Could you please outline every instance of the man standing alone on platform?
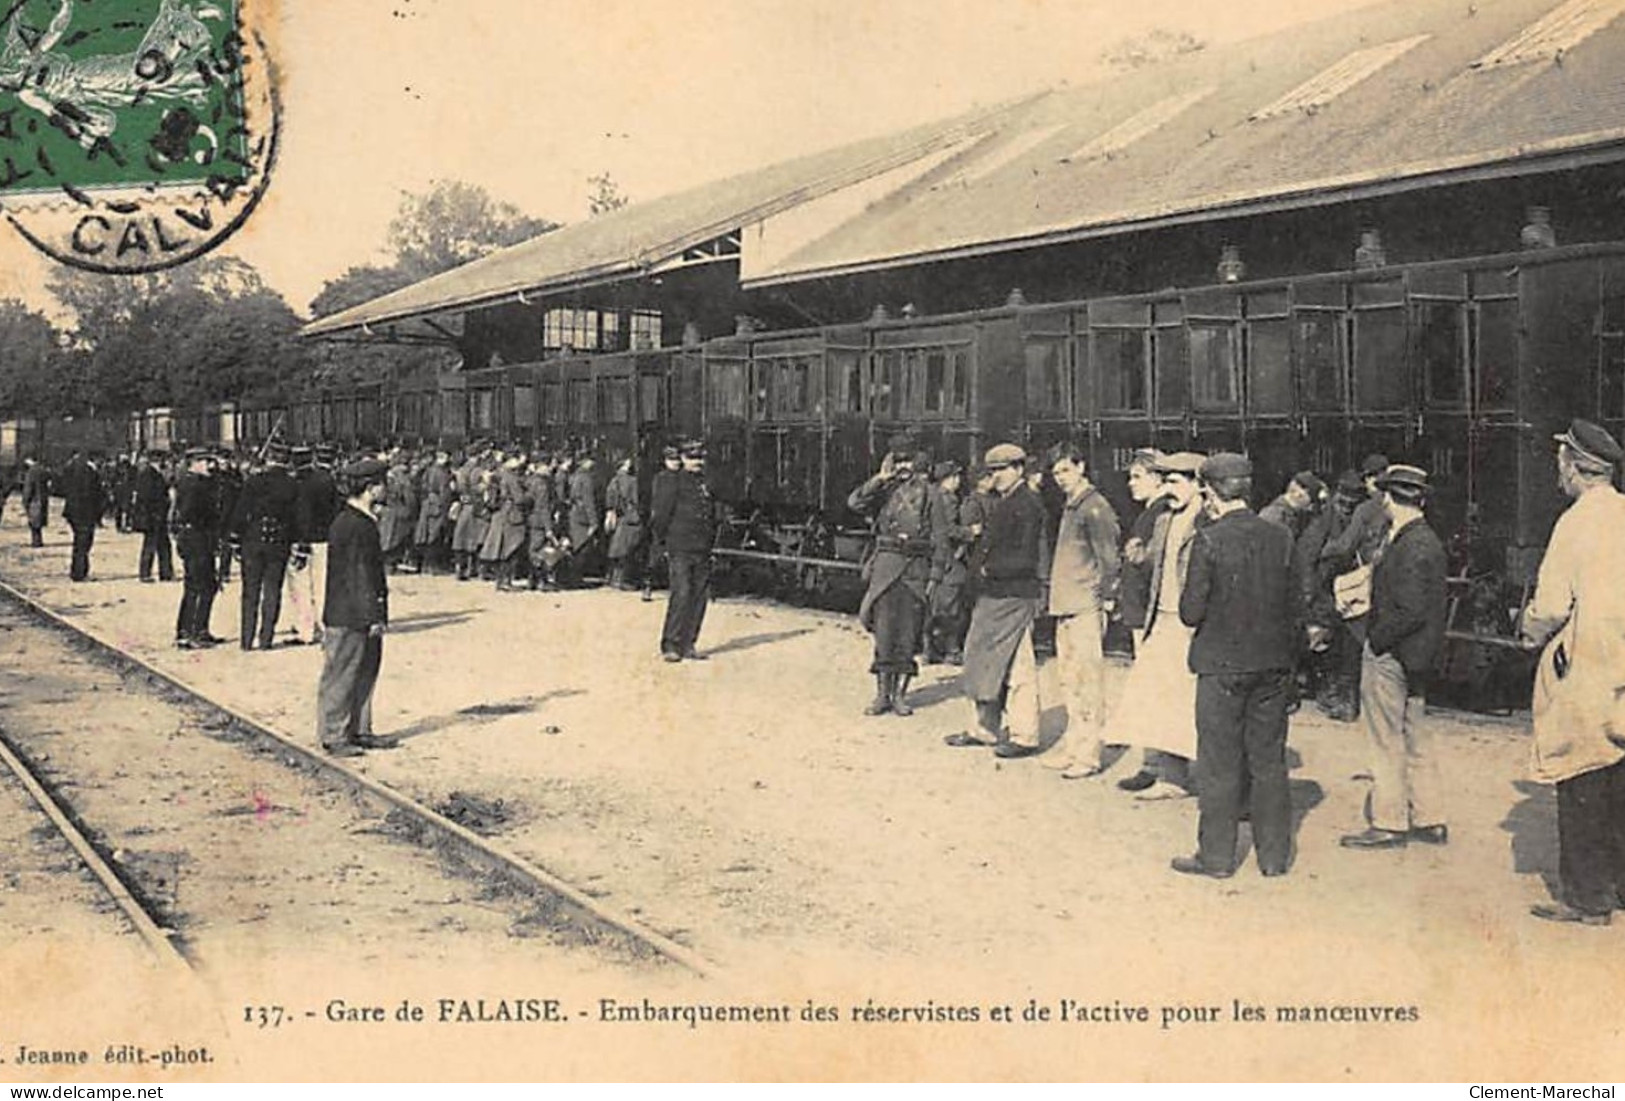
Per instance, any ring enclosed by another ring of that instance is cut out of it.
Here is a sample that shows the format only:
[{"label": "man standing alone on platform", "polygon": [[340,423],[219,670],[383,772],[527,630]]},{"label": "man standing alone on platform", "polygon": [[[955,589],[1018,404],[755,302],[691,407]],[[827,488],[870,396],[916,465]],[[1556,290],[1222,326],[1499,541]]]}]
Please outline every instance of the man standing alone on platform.
[{"label": "man standing alone on platform", "polygon": [[992,500],[972,555],[971,573],[977,596],[966,640],[962,687],[975,709],[975,726],[945,738],[950,746],[991,746],[1000,758],[1027,757],[1039,751],[1041,708],[1031,630],[1047,579],[1050,554],[1045,542],[1047,518],[1041,500],[1025,483],[1025,452],[1018,445],[1005,443],[988,450],[984,464],[991,473]]},{"label": "man standing alone on platform", "polygon": [[105,499],[102,483],[97,472],[79,451],[75,451],[60,476],[59,485],[64,500],[63,513],[73,532],[73,541],[69,580],[76,582],[87,581],[90,571],[90,556],[97,527],[103,514]]},{"label": "man standing alone on platform", "polygon": [[1291,536],[1285,527],[1257,516],[1248,508],[1252,470],[1250,461],[1240,454],[1216,453],[1203,462],[1200,472],[1213,521],[1196,533],[1178,609],[1181,622],[1195,631],[1189,649],[1188,667],[1196,675],[1197,779],[1199,802],[1198,853],[1172,861],[1174,871],[1223,879],[1234,873],[1240,815],[1247,801],[1260,871],[1268,877],[1285,874],[1290,854],[1291,818],[1285,751],[1293,674],[1300,630]]},{"label": "man standing alone on platform", "polygon": [[383,493],[388,468],[382,461],[366,458],[340,472],[348,498],[329,529],[327,574],[324,597],[324,662],[318,688],[318,735],[323,748],[333,756],[354,757],[369,749],[395,749],[396,739],[375,736],[372,729],[372,697],[381,668],[384,635],[388,619],[388,587],[383,549],[374,512]]},{"label": "man standing alone on platform", "polygon": [[215,558],[218,521],[216,488],[210,475],[210,453],[205,449],[192,449],[186,453],[187,470],[177,482],[174,527],[176,544],[184,569],[183,591],[176,624],[176,645],[183,650],[211,646],[219,642],[210,632],[209,622],[218,585]]},{"label": "man standing alone on platform", "polygon": [[1447,608],[1446,557],[1442,544],[1424,518],[1423,507],[1429,487],[1426,472],[1411,465],[1394,465],[1375,481],[1389,519],[1387,543],[1377,556],[1371,580],[1371,600],[1361,666],[1360,707],[1370,742],[1372,785],[1367,801],[1368,829],[1341,837],[1344,848],[1383,849],[1403,847],[1410,841],[1444,845],[1448,837],[1439,801],[1440,771],[1423,715],[1428,680],[1443,642]]},{"label": "man standing alone on platform", "polygon": [[892,712],[904,717],[914,713],[905,700],[909,682],[918,672],[914,658],[929,602],[947,559],[947,531],[935,532],[932,527],[931,488],[922,471],[916,468],[914,441],[905,434],[893,438],[878,473],[850,492],[846,505],[855,512],[874,515],[872,552],[864,567],[867,588],[859,610],[859,620],[874,637],[874,657],[871,669],[876,681],[876,696],[863,713],[872,716]]},{"label": "man standing alone on platform", "polygon": [[670,590],[661,639],[661,650],[664,661],[703,660],[695,648],[708,603],[710,563],[715,527],[714,505],[704,476],[705,446],[697,441],[686,441],[681,448],[681,470],[657,475],[651,501],[651,530],[665,548],[669,566]]},{"label": "man standing alone on platform", "polygon": [[1625,498],[1611,484],[1623,456],[1621,446],[1600,426],[1576,419],[1566,434],[1557,437],[1559,483],[1573,503],[1556,523],[1539,572],[1535,594],[1521,621],[1525,644],[1545,647],[1538,667],[1533,706],[1533,774],[1538,781],[1556,784],[1559,901],[1530,908],[1533,915],[1549,921],[1608,926],[1613,911],[1625,905],[1625,586],[1621,585],[1620,533],[1625,530]]}]

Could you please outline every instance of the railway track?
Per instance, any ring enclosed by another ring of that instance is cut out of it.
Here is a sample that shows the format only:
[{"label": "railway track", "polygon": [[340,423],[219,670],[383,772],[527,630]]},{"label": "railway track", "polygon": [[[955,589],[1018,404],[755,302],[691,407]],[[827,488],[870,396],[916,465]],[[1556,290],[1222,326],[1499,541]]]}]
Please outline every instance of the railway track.
[{"label": "railway track", "polygon": [[[335,761],[262,722],[220,705],[193,685],[78,627],[9,583],[0,580],[0,625],[10,632],[19,622],[33,625],[100,668],[116,673],[128,691],[189,716],[183,724],[230,746],[238,757],[270,758],[286,778],[257,781],[269,791],[275,783],[319,789],[298,799],[263,796],[256,788],[251,806],[213,806],[210,815],[246,815],[262,821],[283,816],[303,822],[322,810],[362,816],[366,823],[325,828],[382,834],[433,854],[441,869],[477,883],[479,904],[504,901],[532,937],[538,925],[557,943],[588,948],[614,965],[670,964],[699,976],[714,976],[719,968],[698,953],[584,892],[554,874],[440,812]],[[118,847],[92,811],[77,805],[73,767],[52,777],[60,762],[28,748],[9,734],[0,739],[0,761],[10,768],[155,954],[168,965],[184,970],[196,955],[184,908],[164,898],[165,885],[152,883]],[[66,722],[85,722],[95,707],[79,690],[67,686],[57,704],[77,711]],[[201,782],[178,789],[174,802],[217,796]],[[128,832],[149,832],[144,824]]]}]

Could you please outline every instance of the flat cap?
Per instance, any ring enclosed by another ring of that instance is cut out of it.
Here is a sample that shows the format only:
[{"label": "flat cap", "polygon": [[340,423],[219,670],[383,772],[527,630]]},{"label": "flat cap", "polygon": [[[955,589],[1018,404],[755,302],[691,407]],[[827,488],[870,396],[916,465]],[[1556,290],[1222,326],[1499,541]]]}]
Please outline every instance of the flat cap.
[{"label": "flat cap", "polygon": [[1252,463],[1245,455],[1228,452],[1216,452],[1200,464],[1200,475],[1204,480],[1213,481],[1234,478],[1246,478],[1252,475]]},{"label": "flat cap", "polygon": [[1379,489],[1394,490],[1408,494],[1416,494],[1425,493],[1429,488],[1428,475],[1426,471],[1418,467],[1402,464],[1391,465],[1391,466],[1378,477],[1376,483]]},{"label": "flat cap", "polygon": [[994,446],[987,451],[984,457],[984,465],[991,470],[995,470],[1023,463],[1027,457],[1023,448],[1013,443],[1003,443]]},{"label": "flat cap", "polygon": [[1299,471],[1291,480],[1300,486],[1315,500],[1322,500],[1327,495],[1327,487],[1324,481],[1311,471]]},{"label": "flat cap", "polygon": [[1336,487],[1336,493],[1348,498],[1358,499],[1365,496],[1365,488],[1360,475],[1352,470],[1347,470],[1338,476]]},{"label": "flat cap", "polygon": [[698,458],[703,458],[707,452],[703,441],[691,438],[683,440],[680,446],[680,453],[683,457]]},{"label": "flat cap", "polygon": [[672,459],[680,457],[681,452],[679,446],[675,444],[667,444],[662,449],[663,458]]},{"label": "flat cap", "polygon": [[1201,473],[1205,457],[1199,453],[1191,452],[1178,452],[1164,455],[1155,463],[1152,469],[1159,473],[1168,474],[1180,474],[1189,477],[1194,477]]},{"label": "flat cap", "polygon": [[888,441],[888,452],[894,456],[912,456],[917,447],[917,441],[912,434],[904,432],[892,435]]},{"label": "flat cap", "polygon": [[384,477],[388,470],[387,464],[379,459],[369,457],[358,460],[344,467],[341,472],[345,477],[360,482],[372,481]]},{"label": "flat cap", "polygon": [[945,460],[935,464],[931,472],[932,479],[937,482],[962,472],[960,464],[951,460]]},{"label": "flat cap", "polygon": [[1380,453],[1371,453],[1366,456],[1362,463],[1361,472],[1362,477],[1371,477],[1383,474],[1391,465],[1387,456]]},{"label": "flat cap", "polygon": [[1619,443],[1601,426],[1583,419],[1576,419],[1571,422],[1567,432],[1553,436],[1556,441],[1572,450],[1581,461],[1587,460],[1597,465],[1613,466],[1618,464],[1625,455]]},{"label": "flat cap", "polygon": [[1165,453],[1159,449],[1152,447],[1138,448],[1131,454],[1130,465],[1144,465],[1154,470],[1165,457]]}]

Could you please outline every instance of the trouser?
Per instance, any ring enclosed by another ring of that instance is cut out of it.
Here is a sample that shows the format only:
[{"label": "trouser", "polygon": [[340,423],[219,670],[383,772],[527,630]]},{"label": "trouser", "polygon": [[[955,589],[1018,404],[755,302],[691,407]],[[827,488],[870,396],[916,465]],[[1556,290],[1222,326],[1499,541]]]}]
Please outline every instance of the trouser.
[{"label": "trouser", "polygon": [[1285,750],[1292,674],[1286,670],[1198,676],[1196,712],[1198,747],[1196,766],[1199,802],[1198,852],[1205,868],[1229,871],[1235,864],[1239,821],[1244,802],[1248,807],[1259,868],[1270,873],[1284,872],[1290,855],[1291,815]]},{"label": "trouser", "polygon": [[1361,673],[1361,713],[1370,744],[1372,783],[1367,812],[1371,827],[1398,832],[1445,823],[1438,801],[1440,774],[1431,734],[1423,720],[1424,700],[1419,691],[1413,695],[1404,668],[1393,654],[1377,656],[1365,645]]},{"label": "trouser", "polygon": [[1320,698],[1327,706],[1356,713],[1359,709],[1364,619],[1357,622],[1338,620],[1332,625],[1329,647],[1322,661],[1323,681],[1320,687]]},{"label": "trouser", "polygon": [[1559,875],[1564,901],[1574,909],[1589,913],[1606,913],[1625,906],[1625,759],[1557,783]]},{"label": "trouser", "polygon": [[1012,744],[1032,748],[1039,746],[1041,706],[1036,658],[1032,643],[1032,629],[1030,624],[1016,645],[1003,691],[998,701],[974,701],[976,720],[986,738],[996,741],[1005,729]]},{"label": "trouser", "polygon": [[233,553],[231,544],[227,539],[220,539],[216,548],[216,552],[218,559],[218,577],[221,583],[230,582]]},{"label": "trouser", "polygon": [[43,527],[30,524],[30,546],[37,548],[43,546]]},{"label": "trouser", "polygon": [[325,544],[312,544],[306,564],[302,569],[290,563],[286,573],[286,594],[291,613],[293,634],[299,641],[312,642],[317,638],[319,609],[317,593],[322,592],[325,572]]},{"label": "trouser", "polygon": [[177,543],[184,570],[183,591],[176,626],[176,638],[194,640],[206,637],[210,634],[209,623],[217,587],[213,542],[206,534],[183,532],[178,537]]},{"label": "trouser", "polygon": [[1102,644],[1103,625],[1101,614],[1097,611],[1057,617],[1055,621],[1056,662],[1058,678],[1067,713],[1067,723],[1058,752],[1062,757],[1073,757],[1091,764],[1099,764],[1103,745],[1103,724],[1105,720],[1105,665]]},{"label": "trouser", "polygon": [[96,530],[95,522],[85,523],[69,521],[73,536],[70,569],[70,579],[74,581],[83,581],[88,578],[90,570],[90,555]]},{"label": "trouser", "polygon": [[709,596],[710,557],[708,553],[672,552],[669,556],[670,590],[661,639],[662,652],[687,655],[693,652],[703,623]]},{"label": "trouser", "polygon": [[244,545],[242,552],[242,579],[240,639],[243,649],[252,648],[257,636],[261,649],[271,649],[281,605],[282,590],[290,549],[287,544],[248,543]]},{"label": "trouser", "polygon": [[917,593],[899,579],[889,586],[873,603],[870,609],[874,641],[874,657],[870,672],[877,674],[897,674],[911,677],[919,673],[914,658],[925,613],[925,603]]},{"label": "trouser", "polygon": [[156,560],[159,579],[163,581],[173,580],[174,572],[170,536],[167,523],[160,520],[154,524],[151,530],[144,532],[138,560],[138,573],[141,581],[151,580],[154,561]]},{"label": "trouser", "polygon": [[318,685],[318,736],[323,748],[334,748],[359,737],[372,735],[372,697],[380,671],[383,653],[383,635],[374,636],[367,628],[326,626],[323,635],[324,662]]},{"label": "trouser", "polygon": [[944,590],[948,585],[940,583],[928,616],[925,650],[929,659],[961,655],[968,621],[963,586],[955,584],[945,596]]}]

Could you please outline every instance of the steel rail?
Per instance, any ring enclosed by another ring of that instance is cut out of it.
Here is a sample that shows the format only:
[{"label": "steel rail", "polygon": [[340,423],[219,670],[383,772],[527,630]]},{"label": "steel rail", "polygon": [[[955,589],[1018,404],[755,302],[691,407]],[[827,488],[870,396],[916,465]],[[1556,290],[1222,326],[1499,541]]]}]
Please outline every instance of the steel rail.
[{"label": "steel rail", "polygon": [[112,899],[160,964],[190,972],[192,966],[173,941],[174,931],[161,926],[145,906],[73,820],[67,808],[63,806],[16,751],[4,733],[0,731],[0,759],[15,776],[57,831],[68,843]]},{"label": "steel rail", "polygon": [[470,862],[499,877],[505,877],[534,891],[560,898],[597,922],[700,977],[718,977],[723,969],[693,950],[652,929],[630,915],[589,896],[547,869],[451,820],[401,792],[357,772],[321,752],[294,740],[291,736],[222,703],[179,676],[162,669],[70,621],[6,581],[0,579],[0,594],[19,604],[39,618],[222,715],[311,768],[394,807],[449,842]]}]

